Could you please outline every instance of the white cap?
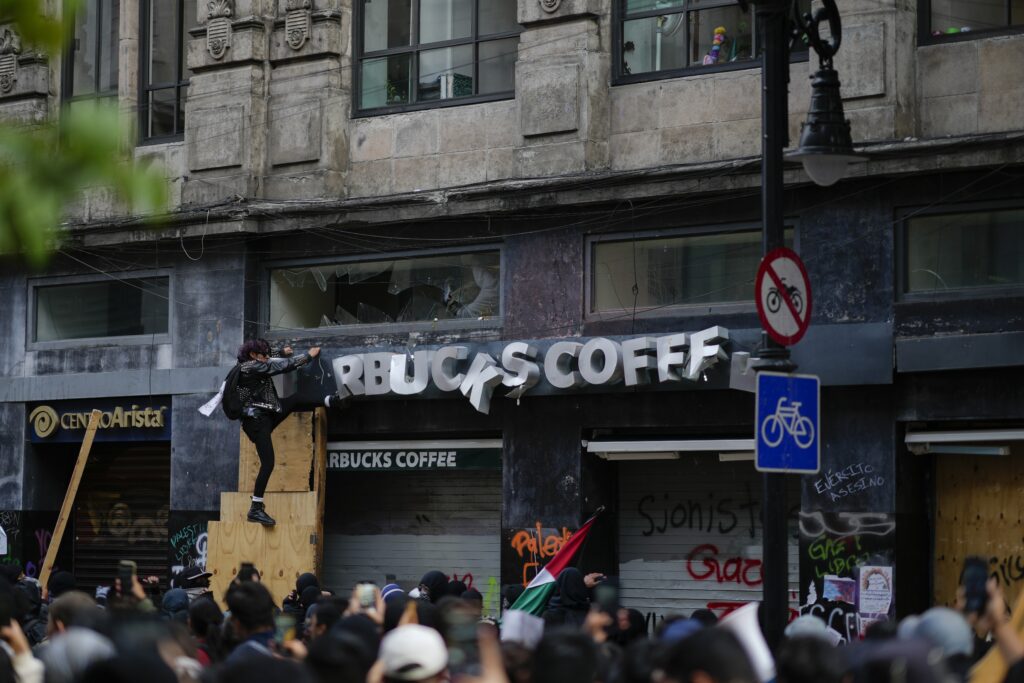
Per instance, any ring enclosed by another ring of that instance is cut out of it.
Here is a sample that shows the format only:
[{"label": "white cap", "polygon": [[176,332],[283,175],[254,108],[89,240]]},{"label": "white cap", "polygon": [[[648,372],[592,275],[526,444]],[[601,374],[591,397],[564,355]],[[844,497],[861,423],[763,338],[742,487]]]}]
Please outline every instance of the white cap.
[{"label": "white cap", "polygon": [[448,655],[446,646],[441,636],[435,629],[416,624],[409,624],[397,628],[385,635],[381,642],[379,658],[384,662],[384,673],[386,677],[409,681],[420,681],[439,674],[447,667]]}]

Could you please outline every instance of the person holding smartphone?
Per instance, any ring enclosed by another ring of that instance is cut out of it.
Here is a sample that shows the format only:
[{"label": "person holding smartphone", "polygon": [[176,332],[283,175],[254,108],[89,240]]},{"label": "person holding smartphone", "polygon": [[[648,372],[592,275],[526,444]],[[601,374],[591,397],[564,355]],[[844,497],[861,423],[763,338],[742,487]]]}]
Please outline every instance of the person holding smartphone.
[{"label": "person holding smartphone", "polygon": [[[308,402],[298,395],[280,398],[272,381],[275,375],[292,372],[308,364],[319,356],[320,347],[311,347],[307,353],[294,356],[291,347],[285,347],[282,352],[284,357],[272,358],[269,343],[261,339],[252,339],[246,341],[238,350],[239,373],[237,383],[237,390],[242,412],[242,430],[255,446],[260,463],[247,520],[267,526],[273,526],[277,522],[265,511],[264,494],[275,464],[275,456],[271,433],[294,410],[312,410],[321,404]],[[351,397],[342,399],[337,393],[324,398],[322,404],[330,408],[342,409]]]}]

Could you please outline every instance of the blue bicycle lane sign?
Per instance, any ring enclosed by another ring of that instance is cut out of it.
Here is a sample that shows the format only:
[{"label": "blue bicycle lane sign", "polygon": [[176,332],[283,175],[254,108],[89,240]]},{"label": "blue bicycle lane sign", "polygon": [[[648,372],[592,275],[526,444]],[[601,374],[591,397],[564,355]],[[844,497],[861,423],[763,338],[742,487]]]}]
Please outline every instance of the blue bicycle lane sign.
[{"label": "blue bicycle lane sign", "polygon": [[816,376],[778,373],[774,372],[760,372],[757,377],[755,421],[756,437],[756,456],[755,463],[757,471],[808,474],[818,473],[820,467],[820,379]]}]

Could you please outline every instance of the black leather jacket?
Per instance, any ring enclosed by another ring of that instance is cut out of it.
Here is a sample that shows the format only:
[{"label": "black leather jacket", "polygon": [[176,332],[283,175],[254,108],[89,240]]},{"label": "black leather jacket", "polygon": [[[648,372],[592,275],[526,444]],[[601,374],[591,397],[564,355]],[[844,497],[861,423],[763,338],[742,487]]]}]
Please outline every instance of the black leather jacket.
[{"label": "black leather jacket", "polygon": [[252,359],[241,364],[238,382],[238,391],[245,416],[254,417],[259,410],[274,412],[281,412],[281,404],[271,377],[276,375],[292,371],[309,363],[312,359],[307,353],[287,358],[272,358],[265,362]]}]

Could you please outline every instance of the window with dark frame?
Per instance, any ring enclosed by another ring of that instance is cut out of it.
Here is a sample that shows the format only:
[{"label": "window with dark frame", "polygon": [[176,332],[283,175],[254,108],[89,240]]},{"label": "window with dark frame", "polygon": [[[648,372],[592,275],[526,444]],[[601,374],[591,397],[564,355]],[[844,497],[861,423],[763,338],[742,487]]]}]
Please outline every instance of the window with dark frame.
[{"label": "window with dark frame", "polygon": [[[590,262],[590,298],[589,313],[596,314],[634,310],[638,312],[679,306],[738,303],[753,303],[754,293],[753,276],[762,257],[761,231],[753,229],[661,235],[637,239],[630,237],[602,239],[593,243]],[[793,247],[794,230],[787,227],[785,233],[786,246]]]},{"label": "window with dark frame", "polygon": [[920,10],[923,14],[923,29],[932,40],[942,40],[954,36],[977,33],[984,34],[1016,27],[1024,29],[1024,0],[922,0]]},{"label": "window with dark frame", "polygon": [[418,108],[460,100],[496,99],[514,96],[514,71],[521,28],[516,22],[517,3],[506,0],[360,0],[358,22],[359,53],[357,66],[359,110]]},{"label": "window with dark frame", "polygon": [[911,217],[904,222],[904,260],[903,293],[907,295],[921,295],[938,296],[990,292],[996,289],[1013,289],[1018,291],[1024,288],[1024,209],[998,209],[936,215],[922,215]]},{"label": "window with dark frame", "polygon": [[169,277],[129,278],[122,279],[51,285],[41,285],[33,287],[34,305],[33,342],[47,342],[96,338],[167,334],[169,329]]},{"label": "window with dark frame", "polygon": [[494,250],[462,253],[311,264],[272,268],[269,274],[269,330],[403,323],[434,322],[441,320],[476,320],[500,316],[500,251]]},{"label": "window with dark frame", "polygon": [[69,102],[102,98],[116,98],[118,94],[119,70],[118,52],[120,11],[120,0],[82,0],[70,18],[70,43],[65,55],[63,85],[64,99]]},{"label": "window with dark frame", "polygon": [[140,76],[140,128],[142,141],[178,138],[184,134],[185,102],[190,75],[187,65],[188,28],[195,22],[197,14],[196,0],[142,0],[140,10],[141,25]]},{"label": "window with dark frame", "polygon": [[[702,72],[706,70],[755,67],[759,65],[760,48],[753,7],[745,13],[735,0],[615,0],[618,17],[615,28],[619,52],[616,65],[617,79],[663,78]],[[811,0],[799,0],[802,12],[810,12]],[[798,46],[795,51],[805,55],[806,49]]]}]

